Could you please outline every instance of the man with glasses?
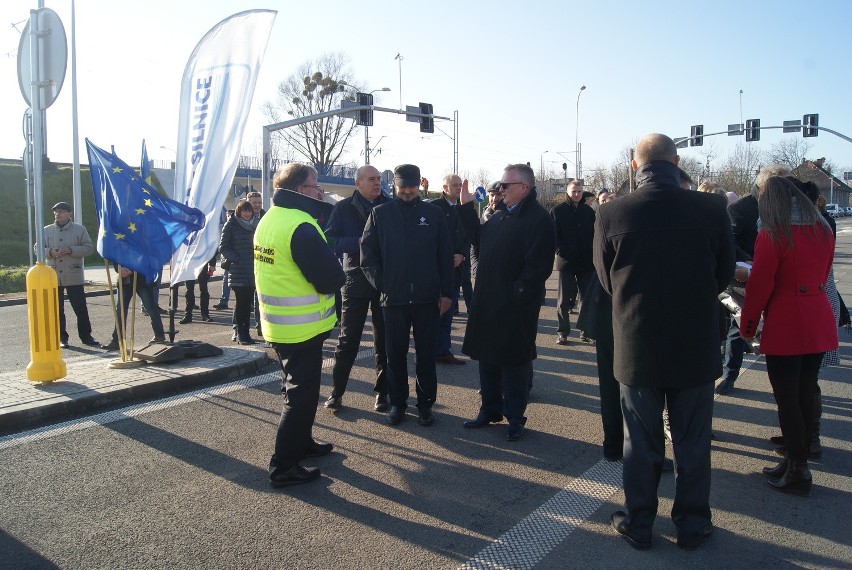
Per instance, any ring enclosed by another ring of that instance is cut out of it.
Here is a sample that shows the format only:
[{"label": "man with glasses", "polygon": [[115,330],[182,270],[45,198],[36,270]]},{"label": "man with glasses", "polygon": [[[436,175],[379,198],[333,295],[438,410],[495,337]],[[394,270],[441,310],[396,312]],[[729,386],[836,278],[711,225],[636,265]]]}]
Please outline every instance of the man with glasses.
[{"label": "man with glasses", "polygon": [[[579,180],[572,180],[567,185],[567,200],[552,209],[551,215],[556,227],[557,237],[556,263],[555,268],[559,273],[557,300],[557,311],[558,325],[557,344],[566,345],[571,329],[569,314],[575,308],[579,291],[581,300],[590,282],[591,274],[594,269],[592,262],[592,251],[595,217],[595,211],[583,201],[583,183]],[[581,341],[589,340],[581,334]]]},{"label": "man with glasses", "polygon": [[545,280],[552,274],[556,244],[556,231],[548,212],[537,202],[534,173],[527,164],[514,164],[506,167],[500,184],[505,209],[499,210],[481,227],[477,276],[462,352],[479,362],[481,406],[477,418],[463,423],[465,428],[479,428],[508,419],[507,440],[516,440],[521,438],[526,420],[525,412],[528,398],[528,387],[532,373],[532,362],[536,357],[536,336],[541,305],[545,295]]},{"label": "man with glasses", "polygon": [[394,169],[395,199],[372,209],[361,239],[361,267],[368,280],[380,292],[386,331],[387,379],[390,408],[387,417],[388,424],[395,425],[403,420],[409,394],[407,361],[410,333],[413,327],[416,356],[416,388],[419,423],[424,426],[432,425],[434,419],[431,409],[436,399],[437,389],[436,361],[439,317],[450,309],[453,289],[453,256],[452,243],[443,212],[438,206],[424,202],[418,194],[421,179],[419,167],[404,163]]}]

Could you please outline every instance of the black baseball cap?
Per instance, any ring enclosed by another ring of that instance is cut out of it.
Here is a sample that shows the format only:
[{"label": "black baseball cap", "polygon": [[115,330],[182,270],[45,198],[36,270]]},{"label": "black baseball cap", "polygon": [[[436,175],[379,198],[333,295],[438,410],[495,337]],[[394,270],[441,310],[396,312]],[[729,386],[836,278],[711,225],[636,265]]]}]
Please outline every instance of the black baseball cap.
[{"label": "black baseball cap", "polygon": [[52,210],[64,210],[69,212],[73,211],[71,207],[68,203],[63,201],[64,202],[59,202],[55,204],[52,208]]}]

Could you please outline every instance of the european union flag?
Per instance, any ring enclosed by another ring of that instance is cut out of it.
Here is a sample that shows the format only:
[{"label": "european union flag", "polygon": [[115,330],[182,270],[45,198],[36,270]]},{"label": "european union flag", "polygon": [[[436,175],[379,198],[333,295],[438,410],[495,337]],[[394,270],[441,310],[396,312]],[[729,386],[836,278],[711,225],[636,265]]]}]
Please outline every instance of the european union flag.
[{"label": "european union flag", "polygon": [[149,160],[145,141],[143,138],[142,145],[142,150],[140,166],[140,174],[142,179],[144,179],[145,183],[152,186],[152,161]]},{"label": "european union flag", "polygon": [[109,153],[94,145],[86,139],[95,205],[97,209],[100,223],[96,250],[104,258],[144,275],[149,282],[154,280],[177,248],[189,234],[204,228],[205,216],[201,211],[164,197],[144,181],[136,171],[118,158],[114,153]]}]

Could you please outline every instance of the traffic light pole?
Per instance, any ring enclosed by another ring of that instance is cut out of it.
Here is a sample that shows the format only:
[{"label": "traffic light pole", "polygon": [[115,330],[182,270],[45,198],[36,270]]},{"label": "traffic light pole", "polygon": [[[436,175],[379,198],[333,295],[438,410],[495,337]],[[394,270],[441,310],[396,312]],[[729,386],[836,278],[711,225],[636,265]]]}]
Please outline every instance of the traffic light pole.
[{"label": "traffic light pole", "polygon": [[[401,109],[396,109],[377,107],[370,105],[355,105],[347,107],[305,116],[273,124],[262,126],[262,144],[263,148],[262,165],[262,184],[261,191],[263,199],[263,205],[265,209],[269,209],[271,193],[269,187],[271,156],[271,133],[280,130],[321,119],[329,117],[355,113],[362,111],[376,111],[397,114],[403,114],[408,116],[451,121],[451,118]],[[368,148],[368,142],[364,146]]]},{"label": "traffic light pole", "polygon": [[[674,142],[683,145],[697,138],[702,138],[719,135],[739,135],[743,133],[744,129],[735,129],[710,133],[705,133],[698,136],[694,136],[679,138]],[[849,137],[843,134],[823,126],[811,126],[807,128],[822,131],[824,131],[844,140],[844,141],[852,143],[852,138]],[[778,129],[790,128],[789,126],[759,126],[757,130]]]}]

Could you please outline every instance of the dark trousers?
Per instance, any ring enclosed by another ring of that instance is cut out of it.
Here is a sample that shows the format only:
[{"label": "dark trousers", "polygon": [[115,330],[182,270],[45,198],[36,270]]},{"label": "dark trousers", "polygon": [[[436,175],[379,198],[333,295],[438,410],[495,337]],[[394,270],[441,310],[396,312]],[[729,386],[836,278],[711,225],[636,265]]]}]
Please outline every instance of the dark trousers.
[{"label": "dark trousers", "polygon": [[85,293],[83,285],[74,285],[72,286],[58,286],[58,299],[60,334],[60,339],[67,341],[68,337],[64,307],[64,301],[65,293],[67,292],[68,299],[76,316],[78,336],[82,340],[91,338],[92,330],[87,308]]},{"label": "dark trousers", "polygon": [[298,345],[292,345],[273,343],[273,347],[277,354],[282,371],[282,392],[284,396],[284,403],[276,435],[274,453],[270,461],[269,470],[272,476],[290,469],[300,462],[308,446],[313,443],[312,430],[317,408],[321,382],[323,339],[329,335],[325,334]]},{"label": "dark trousers", "polygon": [[766,367],[778,409],[779,421],[789,460],[803,461],[807,459],[808,447],[815,418],[815,406],[814,402],[817,388],[817,377],[824,352],[815,354],[782,356],[766,355]]},{"label": "dark trousers", "polygon": [[723,369],[722,380],[729,383],[733,383],[738,376],[742,365],[746,342],[740,337],[740,330],[734,318],[731,318],[724,346]]},{"label": "dark trousers", "polygon": [[[144,283],[140,280],[137,284],[136,294],[139,296],[143,307],[147,313],[150,319],[154,335],[160,337],[164,336],[164,328],[161,315],[153,294],[153,289],[151,285]],[[126,327],[129,334],[130,330],[130,323],[127,316],[131,314],[128,310],[132,300],[133,292],[132,283],[120,283],[123,304],[122,309],[125,316]],[[112,341],[118,342],[118,335],[116,330],[113,330]],[[116,302],[116,313],[119,309],[119,300],[117,297]],[[119,327],[121,322],[119,319]]]},{"label": "dark trousers", "polygon": [[[184,298],[185,298],[185,313],[191,315],[194,309],[199,307],[196,303],[195,288],[196,283],[198,284],[200,296],[200,309],[202,315],[207,315],[209,312],[209,302],[210,298],[208,286],[209,278],[205,269],[197,280],[188,280],[184,282],[185,290]],[[177,312],[177,295],[180,284],[173,285],[174,291],[172,298],[171,307],[173,311]]]},{"label": "dark trousers", "polygon": [[578,294],[581,300],[591,281],[592,275],[592,271],[582,271],[571,268],[566,268],[559,271],[557,298],[557,306],[558,332],[567,336],[571,332],[571,327],[569,318],[570,312],[576,305]]},{"label": "dark trousers", "polygon": [[451,308],[439,317],[439,322],[437,332],[437,356],[446,356],[451,354],[451,339],[453,315],[454,312],[452,307],[457,307],[459,294],[458,287],[455,287],[451,298]]},{"label": "dark trousers", "polygon": [[[461,289],[467,312],[469,313],[472,305],[473,290],[472,279],[472,272],[471,261],[467,258],[461,263]],[[457,310],[458,308],[458,301],[457,299],[454,305]]]},{"label": "dark trousers", "polygon": [[250,323],[252,308],[255,297],[255,287],[250,285],[231,286],[236,300],[233,312],[233,325],[249,327]]},{"label": "dark trousers", "polygon": [[510,421],[514,420],[526,423],[525,411],[528,400],[529,387],[533,372],[532,361],[517,365],[501,365],[479,361],[480,390],[482,402],[480,410],[489,416],[503,415]]},{"label": "dark trousers", "polygon": [[340,397],[345,393],[349,377],[358,352],[368,312],[371,314],[373,329],[373,341],[375,352],[376,380],[374,391],[385,396],[388,392],[386,376],[387,358],[385,350],[385,326],[384,317],[378,295],[373,298],[355,297],[344,295],[342,297],[340,329],[337,346],[335,350],[335,361],[332,373],[334,387],[332,393],[332,397]]},{"label": "dark trousers", "polygon": [[623,416],[620,399],[620,386],[614,375],[614,344],[611,319],[608,327],[600,327],[596,332],[596,354],[599,390],[601,403],[601,415],[604,435],[603,444],[603,450],[606,457],[611,458],[619,457],[623,455],[624,432]]},{"label": "dark trousers", "polygon": [[417,407],[421,409],[429,409],[436,400],[437,389],[436,358],[436,345],[439,315],[437,303],[383,307],[386,332],[387,374],[388,396],[391,405],[406,408],[409,392],[407,358],[410,336],[412,329],[415,344],[416,364],[416,383]]},{"label": "dark trousers", "polygon": [[685,389],[642,387],[621,385],[621,400],[625,432],[623,482],[627,515],[625,521],[632,537],[640,541],[650,541],[658,506],[657,490],[665,454],[662,412],[667,405],[676,467],[676,490],[671,515],[679,537],[695,537],[711,520],[709,501],[711,473],[710,455],[711,431],[714,385],[708,383],[697,387]]}]

